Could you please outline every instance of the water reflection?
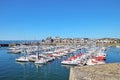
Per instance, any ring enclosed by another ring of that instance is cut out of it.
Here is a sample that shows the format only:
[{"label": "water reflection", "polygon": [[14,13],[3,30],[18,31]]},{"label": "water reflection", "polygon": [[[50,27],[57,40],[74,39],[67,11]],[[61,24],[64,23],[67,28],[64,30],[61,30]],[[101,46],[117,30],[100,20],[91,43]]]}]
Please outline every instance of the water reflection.
[{"label": "water reflection", "polygon": [[16,63],[21,65],[24,66],[24,65],[29,63],[26,62],[16,62]]}]

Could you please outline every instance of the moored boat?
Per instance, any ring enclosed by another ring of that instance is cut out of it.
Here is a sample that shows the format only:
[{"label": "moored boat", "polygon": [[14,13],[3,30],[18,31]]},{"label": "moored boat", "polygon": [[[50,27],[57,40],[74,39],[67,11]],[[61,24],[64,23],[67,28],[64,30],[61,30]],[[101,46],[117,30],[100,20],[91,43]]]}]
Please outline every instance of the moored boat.
[{"label": "moored boat", "polygon": [[37,59],[35,62],[35,64],[46,64],[48,62],[43,58],[39,58],[41,59]]},{"label": "moored boat", "polygon": [[16,61],[21,62],[28,62],[29,61],[28,57],[23,56],[18,58],[17,57]]}]

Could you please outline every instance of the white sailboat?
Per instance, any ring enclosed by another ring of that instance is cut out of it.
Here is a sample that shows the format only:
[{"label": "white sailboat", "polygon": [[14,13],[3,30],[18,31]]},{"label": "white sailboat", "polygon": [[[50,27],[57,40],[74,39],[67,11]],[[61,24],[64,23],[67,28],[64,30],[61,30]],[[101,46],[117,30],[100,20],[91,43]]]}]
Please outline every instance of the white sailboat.
[{"label": "white sailboat", "polygon": [[38,53],[37,51],[36,56],[37,54],[35,64],[44,64],[48,62],[44,59],[45,58],[39,57],[39,46],[38,49]]},{"label": "white sailboat", "polygon": [[[26,50],[25,51],[24,56],[22,56],[16,59],[16,61],[21,62],[28,62],[29,61]],[[25,55],[25,53],[26,53],[26,54]]]},{"label": "white sailboat", "polygon": [[28,62],[29,61],[28,57],[24,56],[17,58],[16,61],[21,62]]},{"label": "white sailboat", "polygon": [[88,65],[92,65],[101,64],[105,64],[105,61],[98,61],[94,59],[89,59],[86,64]]},{"label": "white sailboat", "polygon": [[37,64],[44,64],[48,62],[43,58],[39,58],[41,59],[38,59],[34,62]]}]

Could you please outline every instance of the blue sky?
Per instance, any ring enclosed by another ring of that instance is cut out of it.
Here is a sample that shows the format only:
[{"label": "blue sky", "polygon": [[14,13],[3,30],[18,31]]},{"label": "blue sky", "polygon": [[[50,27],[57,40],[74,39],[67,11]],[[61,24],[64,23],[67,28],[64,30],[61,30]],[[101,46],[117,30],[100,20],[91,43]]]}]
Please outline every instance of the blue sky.
[{"label": "blue sky", "polygon": [[0,40],[30,40],[46,38],[48,36],[52,36],[52,37],[56,36],[65,37],[70,37],[72,38],[77,37],[84,38],[82,37],[95,38],[101,38],[105,37],[118,38],[120,37],[120,0],[0,0]]}]

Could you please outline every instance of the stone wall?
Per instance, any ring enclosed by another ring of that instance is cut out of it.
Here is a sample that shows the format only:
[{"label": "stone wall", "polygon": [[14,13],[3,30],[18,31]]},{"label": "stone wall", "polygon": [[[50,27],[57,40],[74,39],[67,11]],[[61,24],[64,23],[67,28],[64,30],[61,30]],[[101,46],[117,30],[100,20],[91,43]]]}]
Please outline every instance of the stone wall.
[{"label": "stone wall", "polygon": [[114,63],[110,64],[101,65],[89,66],[83,66],[75,67],[70,69],[70,75],[69,80],[120,80],[120,63]]}]

